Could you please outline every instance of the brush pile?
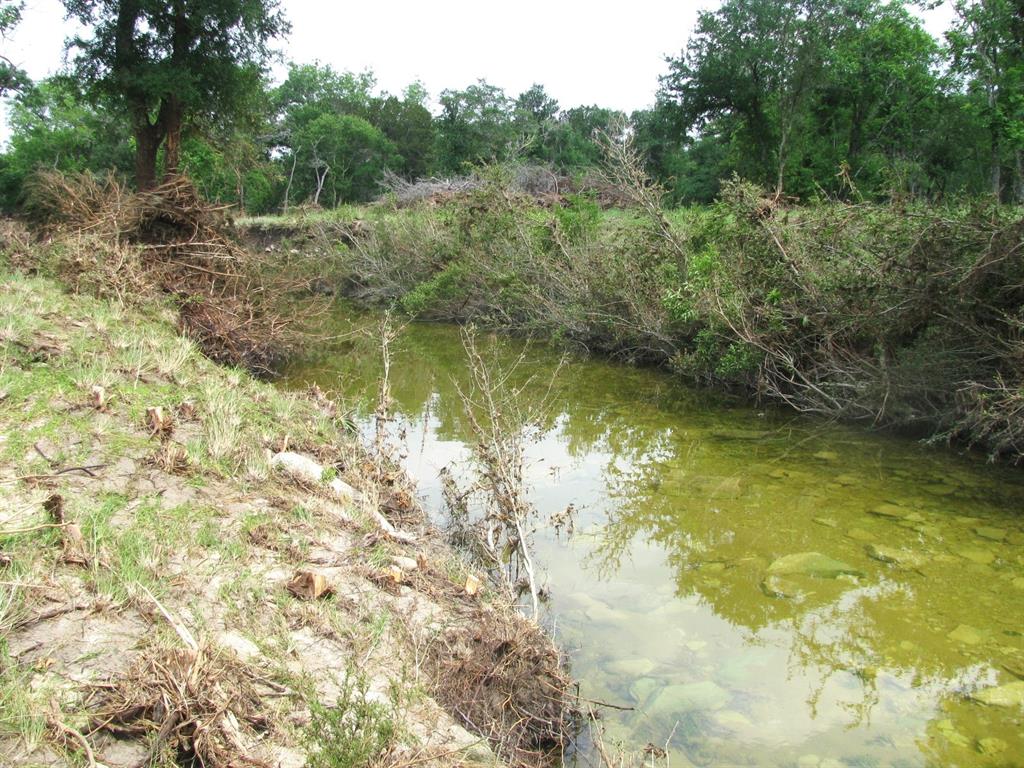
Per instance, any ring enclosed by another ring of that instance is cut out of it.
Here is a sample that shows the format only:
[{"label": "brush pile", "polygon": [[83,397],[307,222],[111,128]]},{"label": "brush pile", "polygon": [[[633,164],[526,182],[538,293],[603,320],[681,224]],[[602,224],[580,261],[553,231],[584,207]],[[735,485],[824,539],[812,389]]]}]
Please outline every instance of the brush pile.
[{"label": "brush pile", "polygon": [[470,731],[486,736],[498,757],[510,766],[535,766],[548,763],[570,742],[578,721],[571,681],[555,646],[538,626],[514,612],[502,614],[490,609],[478,609],[470,622],[449,629],[439,641],[431,645],[428,663],[436,700]]},{"label": "brush pile", "polygon": [[154,648],[147,650],[121,677],[96,687],[91,708],[93,731],[104,730],[120,737],[158,734],[151,745],[147,766],[166,753],[182,764],[188,761],[210,768],[270,768],[270,763],[256,756],[259,740],[271,729],[272,719],[264,709],[267,692],[259,690],[256,671],[229,655],[207,648]]},{"label": "brush pile", "polygon": [[217,362],[244,367],[258,374],[268,374],[297,344],[298,336],[281,313],[271,308],[269,298],[276,301],[303,286],[274,277],[274,266],[262,256],[241,247],[228,233],[227,209],[204,202],[186,177],[174,177],[149,192],[131,193],[113,175],[101,180],[89,174],[68,175],[45,170],[36,175],[27,190],[28,210],[35,220],[63,241],[52,267],[73,289],[115,296],[120,300],[150,300],[155,292],[175,297],[182,331],[197,341],[205,353]]}]

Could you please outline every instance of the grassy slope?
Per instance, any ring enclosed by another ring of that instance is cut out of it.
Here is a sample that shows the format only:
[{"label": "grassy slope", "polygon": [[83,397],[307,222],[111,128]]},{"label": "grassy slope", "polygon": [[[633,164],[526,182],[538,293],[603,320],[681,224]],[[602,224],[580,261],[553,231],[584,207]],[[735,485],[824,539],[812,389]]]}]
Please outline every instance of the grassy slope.
[{"label": "grassy slope", "polygon": [[[0,567],[0,764],[9,765],[87,764],[77,733],[86,737],[98,761],[113,768],[143,759],[159,724],[141,727],[127,742],[90,728],[105,683],[117,683],[140,656],[182,647],[182,640],[158,606],[195,635],[210,657],[238,654],[267,695],[254,704],[273,725],[250,750],[274,765],[300,765],[309,753],[322,765],[342,768],[370,759],[379,763],[414,758],[427,764],[487,758],[488,752],[435,704],[413,648],[441,632],[447,616],[481,610],[452,586],[466,576],[464,566],[427,537],[418,553],[380,537],[362,509],[344,509],[315,489],[300,488],[269,471],[269,453],[286,445],[332,457],[371,505],[379,492],[359,471],[361,451],[343,435],[341,424],[312,400],[279,392],[241,372],[218,368],[174,332],[170,313],[157,306],[141,311],[66,293],[50,280],[3,271],[0,284],[0,551],[8,565]],[[284,585],[300,567],[315,568],[331,581],[336,593],[326,600],[300,601]],[[68,557],[67,530],[52,527],[42,504],[57,493],[63,498],[65,519],[80,529],[79,557]],[[409,578],[413,587],[390,585],[381,575],[396,553],[433,562]],[[145,409],[154,405],[177,414],[171,439],[162,441],[148,432]],[[358,700],[353,721],[317,707]],[[104,409],[90,407],[90,391],[98,384],[107,394]],[[171,765],[172,753],[158,750],[155,764]],[[448,605],[440,607],[425,594],[447,594]],[[90,473],[61,469],[94,466]]]}]

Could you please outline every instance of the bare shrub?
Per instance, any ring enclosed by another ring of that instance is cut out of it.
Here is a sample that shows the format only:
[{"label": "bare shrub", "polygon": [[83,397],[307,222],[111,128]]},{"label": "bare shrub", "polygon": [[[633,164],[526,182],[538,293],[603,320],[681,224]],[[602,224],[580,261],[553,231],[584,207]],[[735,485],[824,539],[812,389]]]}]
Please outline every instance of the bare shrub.
[{"label": "bare shrub", "polygon": [[[521,591],[529,594],[532,619],[538,621],[540,609],[538,575],[530,550],[532,537],[539,523],[538,511],[529,499],[523,476],[526,444],[541,435],[546,408],[545,403],[525,410],[519,392],[532,381],[517,386],[512,383],[524,356],[511,366],[502,367],[495,361],[485,360],[476,343],[475,330],[471,327],[463,330],[463,343],[471,376],[470,389],[458,391],[474,438],[472,464],[475,478],[468,488],[460,490],[450,470],[442,474],[442,484],[447,506],[459,538],[464,542],[475,540],[474,551],[514,599]],[[477,519],[470,519],[475,507],[482,512]],[[472,503],[471,496],[476,496],[479,504]]]}]

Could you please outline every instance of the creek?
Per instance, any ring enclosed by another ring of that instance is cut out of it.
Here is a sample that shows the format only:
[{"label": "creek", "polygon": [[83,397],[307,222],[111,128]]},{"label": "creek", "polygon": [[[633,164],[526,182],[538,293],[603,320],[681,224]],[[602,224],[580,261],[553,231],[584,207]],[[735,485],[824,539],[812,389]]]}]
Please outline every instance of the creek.
[{"label": "creek", "polygon": [[[604,742],[637,752],[649,744],[667,749],[671,766],[798,766],[804,768],[1024,765],[1024,476],[1019,469],[989,465],[981,457],[736,402],[685,387],[665,372],[630,368],[600,359],[574,359],[557,372],[560,355],[546,346],[480,334],[481,348],[509,366],[526,350],[513,375],[526,405],[548,400],[548,418],[527,451],[526,483],[543,520],[574,505],[576,531],[569,538],[541,525],[532,547],[548,592],[544,621],[567,653],[584,697],[628,708],[603,710]],[[443,522],[439,469],[466,465],[472,437],[455,384],[467,387],[466,357],[457,327],[410,324],[394,344],[392,367],[393,435],[428,508]],[[369,432],[381,365],[378,345],[368,332],[377,318],[347,310],[337,315],[337,332],[351,335],[328,352],[292,365],[280,385],[300,389],[314,382],[353,409],[359,427]]]}]

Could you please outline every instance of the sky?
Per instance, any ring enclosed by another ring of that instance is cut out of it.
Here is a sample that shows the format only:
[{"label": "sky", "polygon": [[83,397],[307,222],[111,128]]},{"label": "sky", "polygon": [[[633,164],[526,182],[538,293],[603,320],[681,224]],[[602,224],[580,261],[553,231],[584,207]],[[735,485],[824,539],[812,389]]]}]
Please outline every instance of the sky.
[{"label": "sky", "polygon": [[[285,60],[303,63],[318,60],[340,71],[374,71],[380,88],[399,95],[410,82],[420,80],[434,97],[445,88],[461,89],[481,78],[515,96],[538,82],[565,108],[592,103],[629,112],[653,104],[659,76],[666,71],[665,56],[680,54],[700,10],[713,9],[719,2],[667,2],[663,0],[639,0],[605,5],[579,0],[517,0],[516,4],[469,0],[380,0],[366,4],[317,0],[281,0],[292,27],[291,35],[280,45]],[[61,0],[26,0],[23,21],[8,39],[0,41],[0,51],[37,80],[62,68],[65,39],[75,33],[75,25],[65,21]],[[941,35],[950,16],[947,7],[927,14],[926,25],[935,36]],[[7,139],[6,109],[0,115],[0,140]]]}]

